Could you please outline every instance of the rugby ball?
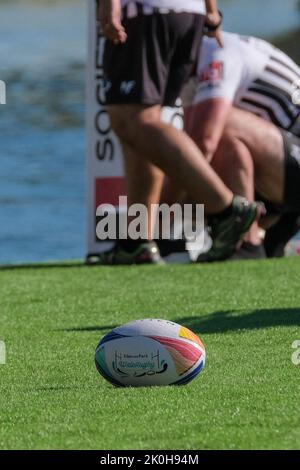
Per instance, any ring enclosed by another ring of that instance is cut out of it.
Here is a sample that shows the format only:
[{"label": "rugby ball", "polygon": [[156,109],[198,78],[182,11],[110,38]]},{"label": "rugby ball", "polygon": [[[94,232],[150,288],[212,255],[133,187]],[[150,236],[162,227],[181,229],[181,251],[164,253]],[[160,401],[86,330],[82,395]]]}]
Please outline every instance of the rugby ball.
[{"label": "rugby ball", "polygon": [[135,387],[148,386],[179,385],[187,384],[199,374],[205,365],[205,348],[198,336],[185,327],[169,321],[156,319],[145,319],[131,322],[115,328],[102,338],[96,349],[95,356],[95,361],[98,372],[108,381],[114,385],[120,387],[131,386]]}]

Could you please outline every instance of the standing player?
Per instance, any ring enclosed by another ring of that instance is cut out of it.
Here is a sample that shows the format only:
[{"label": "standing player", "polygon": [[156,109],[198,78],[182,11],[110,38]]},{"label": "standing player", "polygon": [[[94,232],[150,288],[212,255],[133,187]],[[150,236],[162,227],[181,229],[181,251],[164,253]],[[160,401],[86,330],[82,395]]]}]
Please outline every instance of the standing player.
[{"label": "standing player", "polygon": [[[215,237],[214,249],[223,257],[228,256],[256,217],[256,205],[234,195],[225,185],[205,160],[195,143],[184,133],[161,121],[161,110],[164,105],[173,105],[180,93],[183,85],[193,71],[203,31],[204,21],[208,30],[221,43],[220,27],[221,19],[215,0],[139,0],[135,2],[126,0],[101,0],[99,10],[99,17],[103,33],[107,38],[104,54],[104,68],[106,80],[106,103],[113,129],[120,140],[124,152],[128,199],[129,204],[140,203],[147,205],[149,215],[151,204],[159,202],[164,172],[175,179],[178,184],[189,190],[195,201],[204,205],[210,217]],[[161,262],[157,246],[152,241],[152,229],[150,220],[150,229],[146,240],[127,240],[118,242],[113,250],[103,255],[102,263],[117,264],[130,264],[144,262]]]},{"label": "standing player", "polygon": [[[265,41],[251,37],[246,37],[224,32],[223,37],[224,45],[221,49],[214,39],[205,38],[198,67],[196,80],[191,81],[184,93],[187,131],[228,187],[236,194],[241,194],[250,200],[254,199],[254,185],[253,178],[257,163],[252,157],[245,143],[245,127],[249,136],[262,127],[261,120],[272,122],[277,128],[289,131],[293,136],[300,137],[300,109],[297,88],[300,78],[300,69],[288,56]],[[265,246],[268,256],[276,256],[283,252],[283,246],[300,228],[299,211],[294,212],[290,209],[266,235]],[[260,250],[257,229],[254,224],[249,234],[241,256],[259,256]],[[260,133],[261,140],[255,139],[257,146],[256,153],[260,154],[265,145],[266,136]],[[261,118],[251,120],[247,115],[233,112],[238,108]],[[270,182],[272,185],[272,172],[270,168]],[[275,209],[278,214],[282,212],[279,207]],[[250,122],[255,126],[252,130]]]}]

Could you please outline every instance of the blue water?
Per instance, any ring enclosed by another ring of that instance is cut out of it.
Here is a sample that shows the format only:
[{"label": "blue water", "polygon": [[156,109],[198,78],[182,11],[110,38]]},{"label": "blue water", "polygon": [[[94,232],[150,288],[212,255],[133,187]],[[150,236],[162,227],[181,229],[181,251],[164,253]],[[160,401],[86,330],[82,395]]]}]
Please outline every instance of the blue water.
[{"label": "blue water", "polygon": [[7,82],[7,106],[0,106],[1,132],[0,159],[0,263],[11,263],[84,257],[85,253],[86,228],[85,193],[85,168],[84,91],[84,63],[86,55],[86,15],[84,2],[57,3],[52,6],[21,1],[8,3],[0,6],[0,55],[6,59],[0,62],[0,78]]},{"label": "blue water", "polygon": [[[86,250],[86,197],[85,154],[86,144],[84,126],[84,68],[86,57],[87,17],[85,0],[40,2],[25,0],[1,0],[0,13],[0,78],[7,83],[7,106],[0,106],[1,139],[0,157],[0,263],[10,263],[67,259],[84,257]],[[225,25],[228,29],[268,37],[299,26],[298,0],[251,0],[228,0],[224,2]],[[262,15],[257,14],[258,8],[262,8]]]},{"label": "blue water", "polygon": [[225,14],[224,21],[224,27],[229,30],[243,34],[255,35],[266,38],[271,38],[277,34],[299,28],[300,24],[299,6],[300,4],[299,0],[224,0],[226,1],[219,0],[219,5]]}]

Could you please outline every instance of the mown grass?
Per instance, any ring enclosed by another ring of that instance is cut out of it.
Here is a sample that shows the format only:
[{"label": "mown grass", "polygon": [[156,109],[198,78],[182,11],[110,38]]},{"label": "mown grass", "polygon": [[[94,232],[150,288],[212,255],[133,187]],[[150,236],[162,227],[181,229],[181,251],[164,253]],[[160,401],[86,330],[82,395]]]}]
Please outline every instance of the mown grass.
[{"label": "mown grass", "polygon": [[[300,338],[300,263],[298,259],[285,259],[276,261],[227,263],[211,265],[115,268],[90,268],[81,266],[33,267],[0,270],[0,339],[6,342],[7,364],[0,366],[0,449],[285,449],[300,448],[300,366],[292,365],[292,342]],[[203,374],[188,386],[159,388],[115,389],[98,374],[94,365],[94,351],[100,337],[114,326],[135,319],[148,317],[166,318],[181,323],[198,333],[206,345],[207,363]]]}]

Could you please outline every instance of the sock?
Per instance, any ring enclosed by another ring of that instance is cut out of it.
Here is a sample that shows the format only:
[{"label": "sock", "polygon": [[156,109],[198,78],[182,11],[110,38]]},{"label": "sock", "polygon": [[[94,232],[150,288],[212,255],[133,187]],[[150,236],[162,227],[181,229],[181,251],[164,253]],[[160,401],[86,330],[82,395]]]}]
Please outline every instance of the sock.
[{"label": "sock", "polygon": [[122,249],[127,252],[132,253],[142,244],[149,243],[149,240],[141,239],[135,240],[129,239],[125,239],[127,240],[119,240],[117,241],[117,245]]},{"label": "sock", "polygon": [[216,218],[219,220],[223,220],[227,218],[232,215],[233,211],[233,203],[230,204],[230,205],[220,212],[212,214],[209,215],[209,218]]}]

